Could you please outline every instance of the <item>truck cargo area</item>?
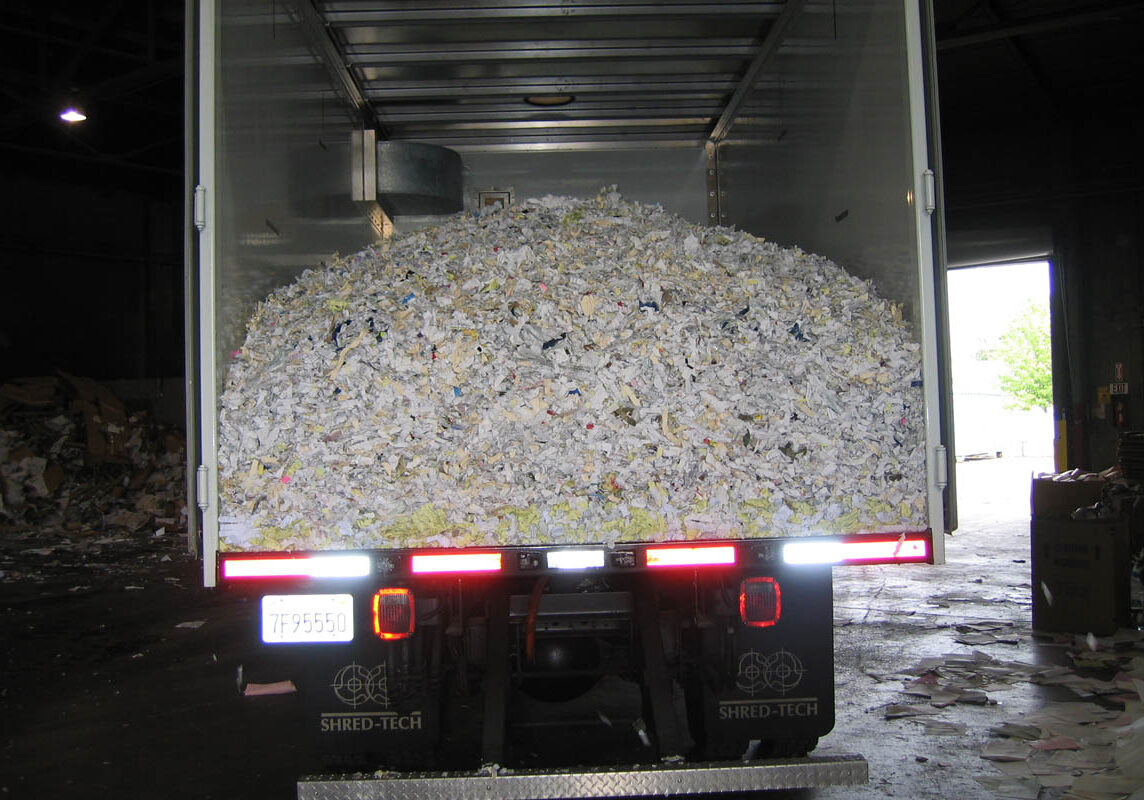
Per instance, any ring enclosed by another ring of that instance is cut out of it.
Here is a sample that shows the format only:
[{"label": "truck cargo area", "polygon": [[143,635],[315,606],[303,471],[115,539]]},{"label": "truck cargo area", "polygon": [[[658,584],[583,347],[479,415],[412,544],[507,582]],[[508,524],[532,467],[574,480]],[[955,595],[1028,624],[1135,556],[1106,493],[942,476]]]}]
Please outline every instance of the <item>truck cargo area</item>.
[{"label": "truck cargo area", "polygon": [[864,782],[865,760],[812,752],[835,724],[832,570],[836,565],[941,564],[953,514],[942,318],[944,306],[929,6],[912,0],[879,0],[859,6],[792,0],[776,3],[426,3],[203,0],[191,4],[189,51],[197,54],[191,139],[188,358],[198,366],[189,403],[191,500],[200,513],[204,581],[254,605],[246,680],[289,671],[311,748],[338,773],[299,782],[299,796],[538,798],[712,793]]}]

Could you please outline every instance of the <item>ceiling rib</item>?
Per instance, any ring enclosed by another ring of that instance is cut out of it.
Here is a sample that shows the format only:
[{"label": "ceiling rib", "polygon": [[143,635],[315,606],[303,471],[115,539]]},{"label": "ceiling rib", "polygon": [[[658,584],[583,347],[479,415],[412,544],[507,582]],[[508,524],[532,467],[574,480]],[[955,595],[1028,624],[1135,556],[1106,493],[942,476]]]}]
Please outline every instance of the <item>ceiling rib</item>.
[{"label": "ceiling rib", "polygon": [[805,0],[788,0],[779,16],[769,29],[763,42],[720,117],[716,122],[709,137],[710,142],[717,144],[726,138],[745,101],[754,88],[766,67],[774,56],[794,20],[800,15],[805,5]]},{"label": "ceiling rib", "polygon": [[1098,10],[1063,14],[1031,21],[1007,25],[980,32],[943,38],[936,43],[938,51],[946,51],[1015,37],[1041,34],[1088,25],[1122,22],[1121,15],[1137,13],[1144,11],[1144,2],[1136,1],[1114,4]]},{"label": "ceiling rib", "polygon": [[325,20],[309,0],[298,0],[292,4],[301,23],[301,27],[307,39],[317,52],[317,56],[337,88],[359,117],[363,128],[376,130],[382,139],[387,136],[377,117],[372,106],[366,99],[352,71],[347,64],[341,50],[328,31]]},{"label": "ceiling rib", "polygon": [[366,82],[363,88],[366,97],[373,100],[398,99],[416,99],[462,95],[471,97],[480,96],[524,96],[538,94],[570,94],[574,95],[627,92],[635,91],[647,96],[654,93],[666,96],[719,93],[733,90],[736,84],[733,75],[719,75],[699,77],[692,75],[656,75],[652,76],[626,76],[611,78],[603,76],[514,78],[510,79],[483,78],[476,81],[464,78],[413,82]]},{"label": "ceiling rib", "polygon": [[601,3],[590,0],[570,0],[566,2],[554,2],[542,0],[522,0],[492,4],[475,4],[469,0],[441,1],[430,4],[426,2],[361,2],[353,0],[336,0],[322,4],[324,16],[332,25],[341,26],[360,24],[392,24],[409,25],[449,21],[468,23],[487,21],[554,18],[563,19],[651,16],[658,17],[697,17],[739,15],[778,15],[784,6],[784,2],[669,2],[651,2],[640,0]]},{"label": "ceiling rib", "polygon": [[350,45],[345,48],[347,60],[355,66],[376,67],[390,64],[423,63],[530,61],[568,59],[603,59],[628,58],[644,60],[708,57],[725,58],[750,56],[756,51],[756,39],[713,40],[682,44],[677,40],[663,39],[646,41],[626,40],[569,41],[560,43],[500,41],[462,44],[420,44],[416,45],[386,44]]}]

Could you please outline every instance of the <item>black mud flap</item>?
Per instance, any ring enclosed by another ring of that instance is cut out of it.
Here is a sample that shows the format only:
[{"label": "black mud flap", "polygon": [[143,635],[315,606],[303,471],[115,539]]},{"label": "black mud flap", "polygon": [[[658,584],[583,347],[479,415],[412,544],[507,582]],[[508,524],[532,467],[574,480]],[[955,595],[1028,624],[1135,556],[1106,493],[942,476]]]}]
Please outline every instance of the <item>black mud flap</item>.
[{"label": "black mud flap", "polygon": [[752,757],[781,757],[805,755],[834,725],[834,686],[832,584],[830,567],[797,567],[768,572],[781,585],[781,617],[772,625],[752,628],[735,616],[726,627],[719,626],[704,637],[700,667],[692,671],[686,687],[689,723],[702,758],[730,758],[746,754]]},{"label": "black mud flap", "polygon": [[305,673],[299,682],[299,692],[303,702],[304,724],[312,735],[318,755],[326,762],[343,766],[363,765],[371,768],[426,769],[434,767],[441,729],[440,691],[403,673],[393,647],[384,645],[373,648],[338,649],[308,660]]}]

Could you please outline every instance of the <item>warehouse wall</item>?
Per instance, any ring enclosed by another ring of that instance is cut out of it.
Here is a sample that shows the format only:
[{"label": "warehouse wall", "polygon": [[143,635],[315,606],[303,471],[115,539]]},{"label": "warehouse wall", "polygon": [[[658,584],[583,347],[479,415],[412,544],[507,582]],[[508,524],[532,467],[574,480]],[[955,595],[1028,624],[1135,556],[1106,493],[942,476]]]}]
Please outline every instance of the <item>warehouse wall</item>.
[{"label": "warehouse wall", "polygon": [[[1061,255],[1062,281],[1066,283],[1069,306],[1065,311],[1071,329],[1062,331],[1073,348],[1071,378],[1071,455],[1076,465],[1100,470],[1116,463],[1117,440],[1122,430],[1144,430],[1144,242],[1140,241],[1144,222],[1144,193],[1135,192],[1093,197],[1069,203],[1062,212],[1055,233]],[[1117,400],[1106,393],[1110,383],[1124,380],[1130,385],[1123,420],[1116,407]],[[1122,379],[1117,376],[1116,363],[1123,365]]]},{"label": "warehouse wall", "polygon": [[5,164],[5,190],[0,205],[0,282],[0,379],[61,370],[98,378],[133,378],[174,376],[182,374],[182,273],[181,204],[177,176],[127,186],[107,180],[99,170],[69,169],[67,175],[44,174],[35,163]]},{"label": "warehouse wall", "polygon": [[1053,265],[1054,390],[1057,418],[1064,421],[1068,437],[1068,467],[1102,469],[1115,464],[1118,428],[1111,407],[1100,390],[1116,379],[1114,365],[1120,361],[1131,390],[1127,403],[1127,428],[1144,429],[1144,228],[1144,157],[1137,144],[1144,135],[1144,124],[1132,106],[1109,106],[1061,116],[1033,113],[1009,116],[996,107],[962,107],[954,96],[943,99],[944,164],[951,264],[986,263],[1047,252]]}]

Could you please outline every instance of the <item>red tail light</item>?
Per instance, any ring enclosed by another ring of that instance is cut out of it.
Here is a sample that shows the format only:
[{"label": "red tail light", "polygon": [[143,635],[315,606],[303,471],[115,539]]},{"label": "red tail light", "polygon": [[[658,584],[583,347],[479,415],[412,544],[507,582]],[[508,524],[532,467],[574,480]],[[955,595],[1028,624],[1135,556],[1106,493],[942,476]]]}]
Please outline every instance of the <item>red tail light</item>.
[{"label": "red tail light", "polygon": [[756,577],[746,579],[741,583],[739,601],[741,619],[745,624],[755,627],[767,627],[775,625],[781,617],[781,586],[774,577]]},{"label": "red tail light", "polygon": [[414,600],[411,590],[404,588],[383,588],[374,594],[372,605],[374,633],[381,639],[390,640],[406,638],[412,635],[415,623]]}]

